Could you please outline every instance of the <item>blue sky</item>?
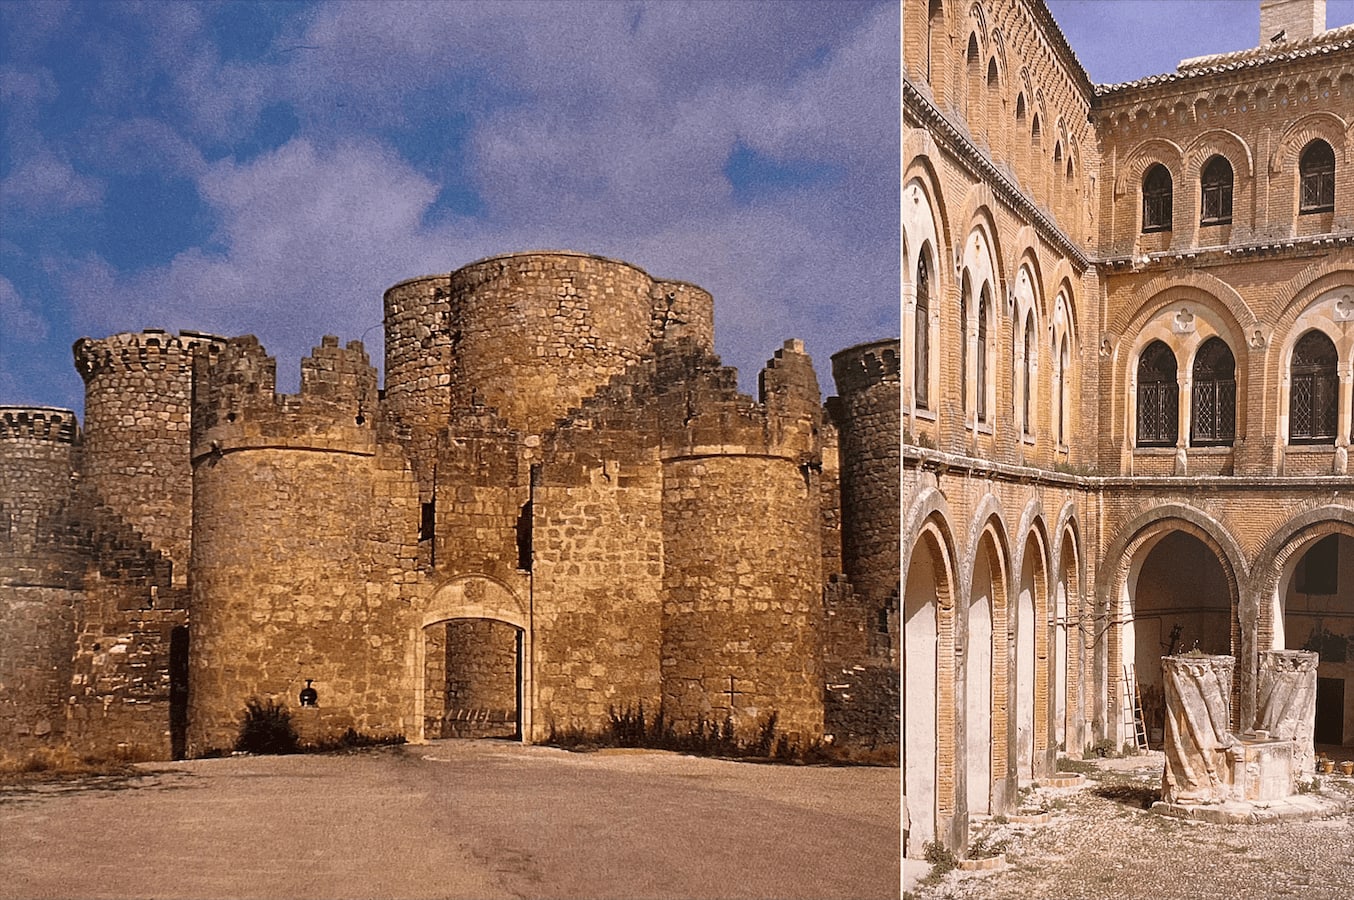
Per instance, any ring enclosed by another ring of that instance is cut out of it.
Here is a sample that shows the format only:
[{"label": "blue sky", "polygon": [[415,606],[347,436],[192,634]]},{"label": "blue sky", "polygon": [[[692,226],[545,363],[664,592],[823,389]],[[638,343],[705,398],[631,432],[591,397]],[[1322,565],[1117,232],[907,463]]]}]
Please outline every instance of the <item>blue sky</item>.
[{"label": "blue sky", "polygon": [[326,332],[364,341],[381,368],[381,292],[402,278],[451,270],[486,255],[534,249],[573,249],[626,259],[661,277],[694,281],[716,295],[717,348],[750,390],[761,365],[789,337],[805,338],[829,394],[831,353],[853,343],[896,336],[898,273],[898,3],[293,2],[4,2],[0,3],[0,404],[82,407],[83,386],[70,361],[74,339],[148,327],[256,335],[278,360],[280,386],[294,390],[300,359]]},{"label": "blue sky", "polygon": [[[1252,48],[1260,44],[1259,23],[1260,0],[1045,0],[1093,83],[1117,83],[1174,71],[1181,59]],[[1327,0],[1327,29],[1354,23],[1354,0]]]},{"label": "blue sky", "polygon": [[[0,404],[82,406],[82,385],[70,362],[74,339],[152,327],[257,335],[277,359],[281,386],[294,390],[300,360],[325,332],[363,340],[381,367],[381,292],[404,277],[450,270],[487,255],[532,249],[573,249],[623,258],[659,276],[693,281],[716,294],[717,348],[751,391],[757,370],[786,337],[805,338],[826,393],[832,393],[829,355],[850,344],[898,335],[898,2],[429,2],[79,2],[0,1]],[[1093,81],[1118,81],[1171,70],[1181,58],[1258,44],[1258,0],[1048,0]],[[1328,25],[1354,23],[1354,0],[1329,0]]]}]

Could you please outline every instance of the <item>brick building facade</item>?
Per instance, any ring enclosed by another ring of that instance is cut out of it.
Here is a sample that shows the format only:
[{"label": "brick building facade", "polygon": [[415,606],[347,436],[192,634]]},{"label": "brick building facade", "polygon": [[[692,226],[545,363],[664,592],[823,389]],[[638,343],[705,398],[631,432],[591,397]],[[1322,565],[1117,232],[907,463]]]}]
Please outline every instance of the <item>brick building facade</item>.
[{"label": "brick building facade", "polygon": [[971,817],[1011,812],[1020,783],[1053,772],[1059,754],[1077,756],[1102,741],[1116,748],[1133,735],[1126,683],[1136,678],[1149,732],[1158,727],[1161,655],[1194,648],[1238,657],[1232,725],[1245,730],[1254,718],[1258,652],[1285,647],[1320,651],[1317,743],[1354,744],[1354,675],[1347,650],[1354,635],[1354,505],[1348,455],[1354,432],[1354,26],[1325,31],[1322,0],[1261,0],[1261,37],[1255,49],[1182,61],[1176,72],[1118,85],[1092,85],[1042,0],[903,0],[903,444],[902,601],[906,852],[917,856],[929,840],[962,849]]},{"label": "brick building facade", "polygon": [[[231,748],[251,697],[286,702],[304,739],[335,737],[347,729],[411,739],[496,733],[541,741],[554,729],[606,730],[611,711],[660,710],[680,729],[727,719],[747,739],[772,715],[792,739],[898,746],[898,342],[844,349],[834,360],[841,395],[824,407],[813,365],[798,341],[787,341],[762,370],[757,400],[737,391],[737,375],[713,354],[713,298],[691,283],[660,280],[627,263],[565,251],[494,256],[444,275],[408,279],[385,292],[385,386],[359,343],[326,337],[302,363],[299,394],[276,393],[276,364],[255,338],[147,331],[76,342],[74,358],[87,386],[84,429],[69,410],[0,407],[0,750],[63,742],[80,751],[159,759]],[[307,686],[319,702],[297,706]]]}]

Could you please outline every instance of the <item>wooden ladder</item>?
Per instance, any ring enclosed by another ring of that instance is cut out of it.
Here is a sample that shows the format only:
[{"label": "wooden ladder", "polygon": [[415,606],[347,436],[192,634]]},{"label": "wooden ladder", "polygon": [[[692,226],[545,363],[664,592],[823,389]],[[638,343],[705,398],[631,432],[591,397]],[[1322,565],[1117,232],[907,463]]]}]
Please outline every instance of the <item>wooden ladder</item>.
[{"label": "wooden ladder", "polygon": [[1124,688],[1127,702],[1124,709],[1124,718],[1123,723],[1129,731],[1133,732],[1135,745],[1140,752],[1148,749],[1148,741],[1134,664],[1124,664]]}]

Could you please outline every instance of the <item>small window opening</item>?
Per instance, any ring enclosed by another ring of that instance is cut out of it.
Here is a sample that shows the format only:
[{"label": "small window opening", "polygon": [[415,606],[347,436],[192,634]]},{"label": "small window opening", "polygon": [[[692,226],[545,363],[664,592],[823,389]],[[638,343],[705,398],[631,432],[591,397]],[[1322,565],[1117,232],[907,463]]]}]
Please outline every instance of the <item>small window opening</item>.
[{"label": "small window opening", "polygon": [[517,569],[521,571],[530,572],[532,568],[533,555],[532,540],[532,502],[528,501],[521,508],[516,526],[516,534],[518,557]]},{"label": "small window opening", "polygon": [[1172,230],[1172,181],[1169,171],[1162,164],[1153,164],[1144,175],[1142,190],[1143,205],[1142,220],[1142,233]]},{"label": "small window opening", "polygon": [[1301,193],[1300,212],[1305,214],[1332,211],[1334,207],[1335,183],[1335,155],[1330,145],[1325,140],[1315,139],[1305,147],[1300,160]]},{"label": "small window opening", "polygon": [[421,504],[421,515],[419,531],[419,540],[423,541],[432,539],[435,533],[435,501],[428,501]]}]

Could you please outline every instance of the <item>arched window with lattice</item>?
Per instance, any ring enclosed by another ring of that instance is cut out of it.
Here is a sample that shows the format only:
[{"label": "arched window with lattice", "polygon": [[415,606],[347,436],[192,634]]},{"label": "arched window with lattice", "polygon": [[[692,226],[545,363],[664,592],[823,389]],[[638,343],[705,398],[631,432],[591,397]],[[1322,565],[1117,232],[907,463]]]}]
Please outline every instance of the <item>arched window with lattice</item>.
[{"label": "arched window with lattice", "polygon": [[1232,219],[1233,186],[1234,182],[1232,166],[1225,156],[1215,155],[1204,166],[1201,176],[1201,225],[1229,224]]},{"label": "arched window with lattice", "polygon": [[1324,332],[1314,329],[1304,334],[1294,346],[1291,367],[1289,410],[1289,442],[1296,444],[1333,443],[1336,433],[1338,393],[1337,352],[1334,344]]},{"label": "arched window with lattice", "polygon": [[1148,168],[1144,175],[1142,185],[1142,233],[1172,230],[1172,200],[1173,196],[1171,175],[1164,165],[1157,163]]},{"label": "arched window with lattice", "polygon": [[1299,167],[1300,175],[1300,213],[1315,213],[1334,210],[1335,184],[1335,156],[1330,144],[1318,137],[1308,143],[1301,154]]},{"label": "arched window with lattice", "polygon": [[1191,446],[1230,446],[1235,439],[1236,412],[1235,359],[1227,343],[1217,337],[1210,337],[1200,348],[1195,358],[1192,374],[1191,415]]},{"label": "arched window with lattice", "polygon": [[1137,445],[1141,447],[1172,447],[1176,445],[1178,434],[1178,400],[1177,363],[1173,351],[1164,342],[1157,340],[1148,345],[1139,356],[1137,372]]}]

